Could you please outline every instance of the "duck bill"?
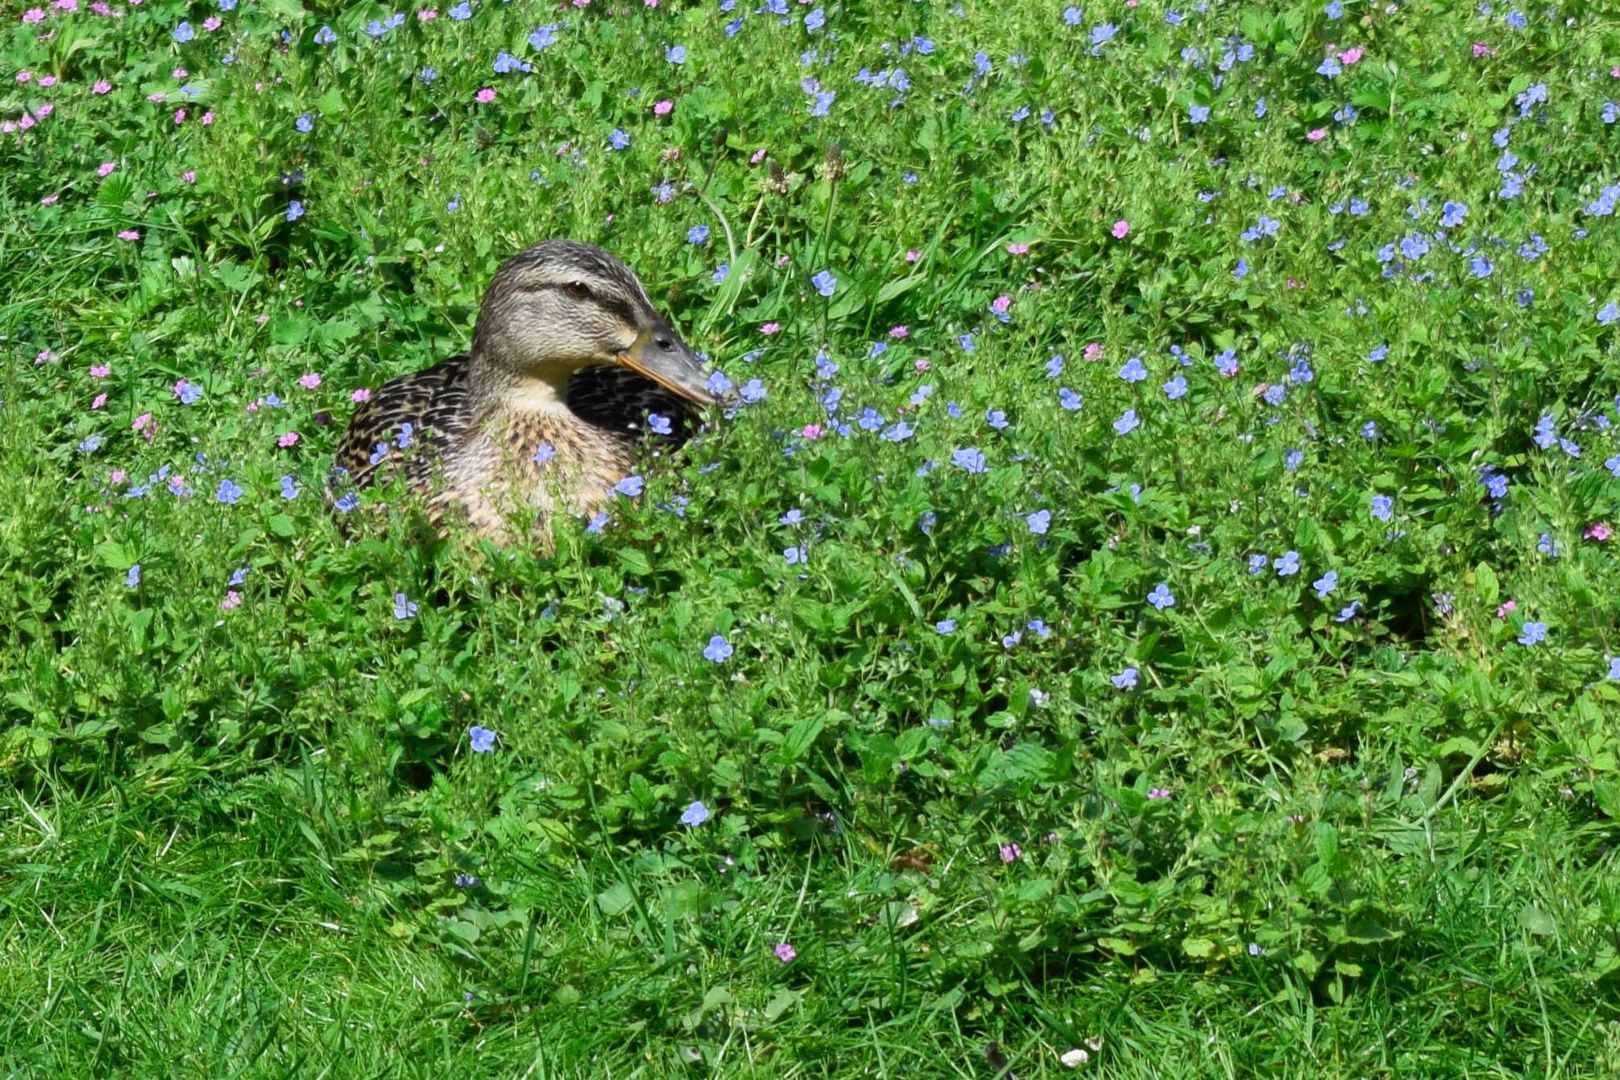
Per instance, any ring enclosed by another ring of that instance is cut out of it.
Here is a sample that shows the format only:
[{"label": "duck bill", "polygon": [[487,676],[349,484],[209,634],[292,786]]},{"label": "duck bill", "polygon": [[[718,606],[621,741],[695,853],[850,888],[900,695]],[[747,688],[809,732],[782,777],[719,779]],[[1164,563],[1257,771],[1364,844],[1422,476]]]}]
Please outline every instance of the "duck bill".
[{"label": "duck bill", "polygon": [[629,348],[617,354],[615,358],[619,364],[651,380],[671,392],[700,405],[712,404],[719,398],[707,388],[709,376],[696,356],[676,334],[667,327],[655,326],[644,329]]}]

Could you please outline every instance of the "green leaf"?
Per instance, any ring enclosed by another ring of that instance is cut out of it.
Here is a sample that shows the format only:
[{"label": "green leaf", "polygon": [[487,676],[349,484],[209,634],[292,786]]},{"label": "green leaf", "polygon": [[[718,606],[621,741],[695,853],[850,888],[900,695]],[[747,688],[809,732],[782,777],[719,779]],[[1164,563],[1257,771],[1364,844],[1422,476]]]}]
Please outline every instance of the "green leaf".
[{"label": "green leaf", "polygon": [[626,883],[620,882],[597,894],[596,899],[597,905],[605,916],[615,917],[630,909],[634,904],[635,900],[633,892]]},{"label": "green leaf", "polygon": [[799,760],[810,749],[825,727],[825,721],[820,717],[798,721],[789,731],[781,747],[781,754],[784,764],[790,764]]},{"label": "green leaf", "polygon": [[1517,921],[1522,928],[1533,934],[1540,936],[1547,936],[1556,933],[1556,925],[1553,919],[1545,910],[1534,904],[1527,904],[1517,912]]},{"label": "green leaf", "polygon": [[1499,584],[1497,576],[1490,566],[1482,562],[1475,567],[1475,580],[1476,592],[1482,604],[1487,607],[1494,607],[1498,604],[1499,590]]}]

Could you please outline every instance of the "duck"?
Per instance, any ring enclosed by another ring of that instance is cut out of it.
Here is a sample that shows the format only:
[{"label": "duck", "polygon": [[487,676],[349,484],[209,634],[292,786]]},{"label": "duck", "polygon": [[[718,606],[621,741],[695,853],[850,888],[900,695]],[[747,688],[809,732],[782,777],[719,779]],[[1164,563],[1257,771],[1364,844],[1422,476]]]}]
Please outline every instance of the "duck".
[{"label": "duck", "polygon": [[718,401],[703,361],[652,303],[636,274],[621,259],[594,244],[550,239],[525,248],[499,266],[481,300],[469,351],[387,381],[358,407],[334,454],[334,475],[361,489],[402,474],[407,491],[423,496],[428,519],[442,529],[459,520],[475,537],[513,545],[525,529],[543,550],[551,550],[553,520],[560,515],[591,515],[615,496],[615,486],[633,474],[649,440],[673,451],[692,435],[703,407]]}]

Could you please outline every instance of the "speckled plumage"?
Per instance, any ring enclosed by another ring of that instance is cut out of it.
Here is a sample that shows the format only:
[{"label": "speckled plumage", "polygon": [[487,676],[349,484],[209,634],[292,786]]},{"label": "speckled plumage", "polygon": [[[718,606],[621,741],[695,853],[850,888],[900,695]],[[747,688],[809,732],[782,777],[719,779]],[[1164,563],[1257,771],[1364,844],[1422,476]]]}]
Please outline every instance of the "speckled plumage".
[{"label": "speckled plumage", "polygon": [[[356,411],[333,462],[361,487],[402,472],[407,488],[423,494],[434,522],[463,519],[475,533],[505,543],[515,539],[511,522],[532,516],[539,545],[549,546],[552,515],[590,513],[613,496],[614,485],[634,471],[645,440],[654,439],[659,450],[673,449],[688,438],[697,415],[686,399],[622,364],[632,354],[695,397],[696,360],[653,307],[632,272],[609,253],[587,245],[549,241],[509,259],[496,274],[481,306],[471,352],[386,382]],[[645,420],[651,412],[671,419],[670,435],[648,435]],[[551,455],[537,462],[536,451],[550,445]]]}]

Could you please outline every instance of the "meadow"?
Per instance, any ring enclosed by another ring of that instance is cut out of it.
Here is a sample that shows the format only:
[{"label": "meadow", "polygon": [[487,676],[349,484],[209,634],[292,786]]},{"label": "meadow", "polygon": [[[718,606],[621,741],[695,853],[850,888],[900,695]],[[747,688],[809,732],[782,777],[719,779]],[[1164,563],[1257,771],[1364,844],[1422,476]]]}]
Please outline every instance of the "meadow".
[{"label": "meadow", "polygon": [[[0,16],[0,1073],[19,1076],[1610,1077],[1620,1062],[1620,108],[1620,22],[1604,3],[1131,0],[457,2],[414,10],[317,0],[45,0]],[[559,520],[554,555],[433,533],[398,486],[334,498],[331,451],[364,392],[467,347],[481,290],[505,257],[563,235],[613,249],[735,393],[680,453],[648,455],[643,491],[593,521]]]}]

